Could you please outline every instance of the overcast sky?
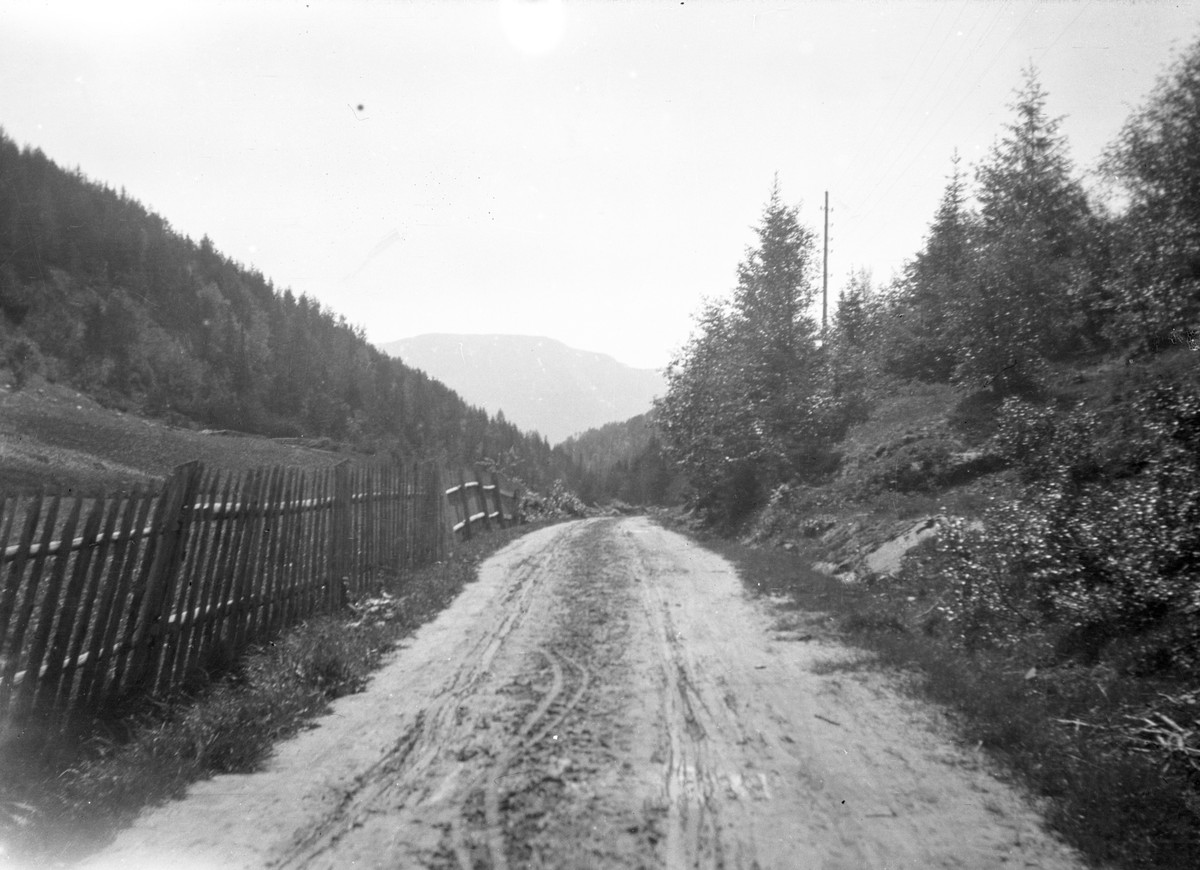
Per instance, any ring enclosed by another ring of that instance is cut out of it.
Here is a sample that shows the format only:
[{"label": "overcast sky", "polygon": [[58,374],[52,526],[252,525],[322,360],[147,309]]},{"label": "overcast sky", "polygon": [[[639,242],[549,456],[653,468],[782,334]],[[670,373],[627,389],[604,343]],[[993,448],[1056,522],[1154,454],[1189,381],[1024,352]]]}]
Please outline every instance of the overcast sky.
[{"label": "overcast sky", "polygon": [[831,200],[830,296],[858,266],[885,280],[919,249],[957,148],[969,168],[985,157],[1006,121],[1025,66],[1035,65],[1081,172],[1090,169],[1178,52],[1200,37],[1200,3],[1067,2],[560,2],[390,3],[376,2],[6,3],[0,4],[0,127],[20,144],[39,147],[59,164],[126,191],[196,241],[206,234],[227,255],[343,314],[378,343],[431,331],[545,335],[643,367],[661,367],[685,338],[702,297],[728,293],[777,172],[784,197],[820,233],[824,190]]}]

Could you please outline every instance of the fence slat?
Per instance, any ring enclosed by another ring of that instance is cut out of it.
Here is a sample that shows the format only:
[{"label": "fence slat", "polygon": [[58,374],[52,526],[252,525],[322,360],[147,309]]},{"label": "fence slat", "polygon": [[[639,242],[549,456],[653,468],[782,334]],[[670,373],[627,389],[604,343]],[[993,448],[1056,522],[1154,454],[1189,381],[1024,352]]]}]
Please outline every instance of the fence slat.
[{"label": "fence slat", "polygon": [[[101,498],[97,500],[105,516],[103,530],[99,532],[93,548],[89,574],[85,587],[81,595],[82,607],[75,633],[68,648],[67,657],[72,663],[70,671],[61,683],[55,706],[66,708],[73,706],[73,702],[82,692],[82,664],[80,660],[89,633],[98,630],[93,623],[99,621],[98,602],[102,602],[102,580],[119,513],[120,498],[115,497],[108,500]],[[78,683],[80,687],[77,693],[73,690]]]},{"label": "fence slat", "polygon": [[[13,625],[3,677],[3,683],[0,687],[0,710],[4,709],[11,703],[20,701],[13,696],[22,694],[21,688],[13,684],[20,665],[26,660],[24,644],[24,637],[34,611],[43,566],[47,557],[47,549],[53,534],[61,497],[56,495],[52,499],[44,520],[39,548],[32,560],[29,573],[25,581],[20,607],[16,611],[16,620]],[[23,543],[26,554],[31,545]],[[16,574],[16,582],[20,584],[20,575]]]},{"label": "fence slat", "polygon": [[[48,580],[43,589],[38,589],[36,598],[32,595],[34,587],[29,587],[36,615],[31,621],[34,626],[24,673],[25,679],[20,685],[15,687],[16,701],[15,715],[19,717],[32,707],[51,640],[54,623],[61,610],[58,603],[71,554],[69,550],[59,552],[51,557],[48,546],[46,559],[51,562]],[[63,539],[72,541],[82,508],[82,499],[73,496],[70,500],[67,519],[61,533]],[[54,534],[53,523],[48,522],[45,531]]]},{"label": "fence slat", "polygon": [[89,646],[89,659],[81,676],[79,696],[90,705],[108,701],[116,694],[116,686],[106,678],[110,670],[115,671],[122,616],[121,612],[137,562],[137,556],[142,539],[129,534],[133,528],[143,529],[153,500],[153,495],[136,485],[126,502],[121,524],[121,534],[112,558],[110,576],[105,584],[92,641]]},{"label": "fence slat", "polygon": [[163,503],[155,535],[156,543],[154,557],[147,572],[138,613],[138,625],[126,683],[128,690],[133,691],[153,687],[153,680],[163,653],[169,625],[169,612],[172,593],[182,560],[200,472],[199,462],[192,462],[177,468],[164,489]]},{"label": "fence slat", "polygon": [[[283,551],[287,560],[282,604],[280,610],[280,629],[297,621],[299,585],[303,575],[303,557],[305,550],[303,532],[305,521],[310,512],[297,510],[288,515],[287,530],[287,544]],[[299,470],[294,470],[289,497],[297,504],[303,504],[306,497],[306,484],[308,475]]]},{"label": "fence slat", "polygon": [[[20,658],[19,641],[14,640],[9,631],[10,622],[16,608],[17,594],[21,587],[25,567],[41,513],[44,496],[39,494],[33,498],[28,506],[24,525],[16,549],[9,566],[8,581],[0,592],[0,687],[0,715],[4,715],[7,709],[12,679],[18,667]],[[14,516],[19,503],[13,505]],[[11,517],[8,523],[10,528],[13,521]]]},{"label": "fence slat", "polygon": [[352,529],[351,503],[352,483],[347,463],[343,463],[334,468],[334,512],[331,518],[332,524],[331,550],[332,574],[329,578],[328,601],[326,607],[331,610],[340,605],[347,585],[350,581],[351,560],[350,545],[350,536]]},{"label": "fence slat", "polygon": [[284,520],[284,505],[290,473],[286,468],[279,468],[266,517],[264,549],[261,560],[258,615],[253,632],[254,637],[273,632],[274,612],[277,608],[277,597],[279,593],[279,569],[278,558],[282,542],[282,528]]},{"label": "fence slat", "polygon": [[243,637],[237,646],[240,648],[252,642],[262,630],[266,610],[264,601],[265,585],[269,578],[269,554],[275,541],[274,526],[274,507],[278,500],[283,469],[276,465],[272,469],[258,517],[258,544],[252,558],[253,567],[248,578],[248,599],[243,621]]},{"label": "fence slat", "polygon": [[331,469],[323,469],[318,476],[314,496],[324,506],[314,514],[310,545],[309,563],[306,578],[306,589],[304,595],[304,613],[306,617],[312,615],[320,609],[322,600],[320,586],[322,577],[329,577],[327,543],[329,539],[328,526],[333,509],[330,480],[333,473]]},{"label": "fence slat", "polygon": [[[93,553],[93,545],[101,523],[104,506],[103,499],[96,499],[85,519],[81,537],[81,547],[76,551],[71,576],[64,592],[54,636],[46,656],[45,674],[38,679],[38,692],[34,699],[34,709],[52,712],[56,707],[60,681],[72,679],[74,667],[73,658],[68,664],[68,655],[72,637],[76,633],[76,622],[84,622],[88,617],[90,608],[81,607],[81,597]],[[57,595],[48,600],[48,606],[53,608]],[[69,554],[63,554],[60,558],[66,564]],[[68,537],[64,527],[63,538]]]},{"label": "fence slat", "polygon": [[[18,513],[19,502],[18,498],[9,498],[0,492],[0,553],[6,552],[8,548],[8,541],[15,518]],[[0,565],[0,576],[2,576],[3,570],[2,562]],[[0,631],[0,640],[3,636],[2,631]]]},{"label": "fence slat", "polygon": [[180,683],[187,677],[189,652],[194,634],[198,631],[202,617],[202,602],[207,591],[203,585],[205,566],[210,556],[214,512],[220,475],[217,470],[204,475],[197,491],[198,509],[192,513],[190,541],[186,543],[186,562],[179,586],[177,601],[172,609],[169,639],[162,668],[162,680],[169,687]]},{"label": "fence slat", "polygon": [[239,558],[234,583],[234,592],[228,628],[229,654],[230,659],[245,643],[247,623],[252,616],[250,612],[253,586],[252,572],[261,536],[264,503],[269,492],[274,470],[268,468],[255,476],[250,497],[247,501],[245,523],[239,543]]},{"label": "fence slat", "polygon": [[211,651],[219,645],[225,616],[228,587],[226,580],[230,550],[236,535],[238,523],[233,506],[239,503],[243,479],[232,473],[226,473],[223,488],[213,490],[213,498],[218,501],[212,512],[213,529],[209,555],[201,583],[202,589],[200,623],[194,631],[184,671],[189,672],[208,667]]}]

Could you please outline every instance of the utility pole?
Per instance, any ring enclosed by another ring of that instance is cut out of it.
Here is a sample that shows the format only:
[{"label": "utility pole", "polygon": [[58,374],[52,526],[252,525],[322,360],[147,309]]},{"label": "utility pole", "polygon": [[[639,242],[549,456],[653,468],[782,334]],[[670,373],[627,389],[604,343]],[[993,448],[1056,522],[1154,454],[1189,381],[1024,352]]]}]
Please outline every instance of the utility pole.
[{"label": "utility pole", "polygon": [[822,317],[822,337],[824,338],[827,327],[828,272],[829,213],[829,194],[827,190],[824,195],[824,241],[823,274]]}]

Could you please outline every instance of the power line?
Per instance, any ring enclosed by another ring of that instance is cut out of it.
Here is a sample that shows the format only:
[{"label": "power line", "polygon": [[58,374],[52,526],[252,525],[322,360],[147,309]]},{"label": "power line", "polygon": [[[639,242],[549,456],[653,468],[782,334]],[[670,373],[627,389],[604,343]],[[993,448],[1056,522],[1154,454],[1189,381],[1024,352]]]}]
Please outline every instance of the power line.
[{"label": "power line", "polygon": [[[983,44],[994,30],[1005,10],[1001,7],[991,21],[983,35],[979,39],[974,48],[967,53],[965,60],[956,67],[953,73],[943,77],[946,82],[946,86],[933,102],[934,106],[942,102],[960,79],[959,77],[977,48]],[[921,124],[906,137],[902,146],[896,151],[896,155],[871,191],[860,201],[860,205],[865,207],[868,203],[872,202],[872,197],[882,184],[886,182],[892,170],[896,165],[909,151],[910,146],[916,139],[928,122],[923,120]],[[898,180],[906,172],[911,160],[903,172],[899,173],[886,191],[889,192]],[[923,153],[925,145],[917,151],[917,156]],[[953,109],[946,119],[953,117]],[[1000,50],[1003,51],[1007,44]],[[957,106],[961,104],[961,99]]]},{"label": "power line", "polygon": [[[897,81],[896,86],[886,102],[887,106],[896,106],[895,99],[901,88],[932,35],[948,4],[941,4],[931,26],[926,32],[925,37],[917,49],[904,73]],[[861,139],[854,155],[834,180],[834,186],[838,185],[842,179],[848,167],[856,165],[864,147],[869,143],[875,144],[874,135],[882,123],[883,114],[877,116],[874,124],[864,139]],[[899,117],[898,110],[895,117]]]},{"label": "power line", "polygon": [[[956,28],[961,17],[967,7],[969,0],[965,0],[959,8],[958,13],[943,34],[936,50],[930,54],[928,62],[914,86],[907,91],[902,101],[897,107],[894,117],[901,122],[901,130],[907,129],[912,117],[908,112],[909,106],[916,95],[924,93],[923,88],[924,83],[930,72],[934,67],[936,59],[940,56],[947,41]],[[866,165],[872,165],[880,149],[887,146],[883,139],[874,139],[872,134],[871,150],[866,161]],[[889,137],[889,141],[894,141],[894,137]]]},{"label": "power line", "polygon": [[[958,110],[999,59],[1037,7],[1032,5],[1017,26],[981,73],[975,79],[932,135],[928,137],[914,156],[886,189],[877,201],[884,200],[901,178],[905,176],[915,161],[925,150],[930,142],[939,135],[945,127],[955,116]],[[872,201],[870,193],[862,203],[863,207]]]}]

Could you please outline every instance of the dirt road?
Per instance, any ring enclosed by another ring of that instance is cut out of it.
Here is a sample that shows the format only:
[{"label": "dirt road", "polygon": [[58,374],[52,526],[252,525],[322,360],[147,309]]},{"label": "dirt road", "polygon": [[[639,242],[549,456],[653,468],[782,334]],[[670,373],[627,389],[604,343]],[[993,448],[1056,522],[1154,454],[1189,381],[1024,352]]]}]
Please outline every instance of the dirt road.
[{"label": "dirt road", "polygon": [[643,519],[572,522],[527,535],[493,558],[451,608],[417,634],[362,694],[340,700],[318,727],[281,746],[267,772],[217,778],[193,787],[186,800],[149,812],[86,866],[109,868],[545,868],[909,868],[1076,867],[1070,854],[1041,831],[1036,816],[971,753],[954,747],[933,715],[892,693],[881,676],[828,667],[852,654],[793,617],[782,622],[766,602],[750,600],[728,563]]}]

